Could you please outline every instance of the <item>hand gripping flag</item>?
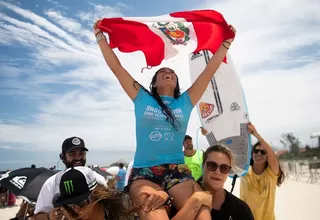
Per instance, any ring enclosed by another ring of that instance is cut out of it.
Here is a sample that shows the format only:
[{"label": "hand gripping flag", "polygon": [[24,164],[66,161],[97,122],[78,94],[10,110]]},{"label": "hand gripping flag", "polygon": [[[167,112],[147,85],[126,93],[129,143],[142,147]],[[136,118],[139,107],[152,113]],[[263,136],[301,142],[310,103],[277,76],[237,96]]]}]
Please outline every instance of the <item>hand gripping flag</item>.
[{"label": "hand gripping flag", "polygon": [[[218,12],[213,10],[196,10],[190,11],[176,12],[164,15],[153,17],[132,17],[106,18],[102,19],[98,27],[101,30],[108,33],[111,48],[117,48],[122,52],[126,52],[143,51],[148,68],[160,65],[163,60],[168,60],[176,56],[181,53],[195,53],[202,50],[209,50],[214,54],[223,41],[234,37],[234,32],[232,31],[222,15]],[[225,57],[224,62],[227,62]]]}]

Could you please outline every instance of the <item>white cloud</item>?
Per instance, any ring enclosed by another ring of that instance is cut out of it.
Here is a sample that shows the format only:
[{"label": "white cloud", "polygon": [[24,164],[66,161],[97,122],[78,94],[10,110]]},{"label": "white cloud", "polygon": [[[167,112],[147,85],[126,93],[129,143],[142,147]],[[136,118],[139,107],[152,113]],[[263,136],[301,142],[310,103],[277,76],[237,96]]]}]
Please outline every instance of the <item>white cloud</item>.
[{"label": "white cloud", "polygon": [[57,5],[59,3],[57,1],[51,0],[47,0],[47,2]]},{"label": "white cloud", "polygon": [[121,12],[122,9],[124,9],[128,8],[128,6],[122,3],[117,3],[115,7],[112,7],[107,5],[91,4],[93,3],[89,4],[94,8],[90,11],[88,12],[81,12],[77,15],[79,16],[81,20],[85,21],[90,22],[90,24],[94,22],[95,20],[107,17],[122,17],[123,15]]},{"label": "white cloud", "polygon": [[50,22],[46,19],[30,11],[31,10],[26,10],[18,7],[12,4],[1,1],[0,0],[0,4],[1,4],[11,10],[23,17],[32,21],[37,25],[44,28],[49,32],[53,33],[62,38],[63,38],[69,43],[78,49],[84,51],[86,50],[83,43],[77,40],[76,40],[65,31]]},{"label": "white cloud", "polygon": [[59,24],[62,28],[66,29],[66,31],[82,36],[83,36],[87,39],[85,40],[91,40],[89,41],[94,42],[94,35],[89,31],[83,28],[83,27],[79,22],[74,19],[68,18],[63,15],[60,11],[51,10],[44,11],[46,15],[55,22]]},{"label": "white cloud", "polygon": [[[72,19],[60,11],[50,10],[45,12],[49,20],[13,5],[1,2],[5,6],[29,21],[22,21],[4,16],[0,25],[4,31],[0,33],[0,44],[19,43],[27,47],[33,47],[33,57],[38,66],[42,63],[54,65],[48,74],[39,74],[39,67],[34,75],[28,75],[27,79],[16,87],[24,86],[24,93],[36,94],[40,91],[52,95],[50,90],[46,91],[40,90],[48,84],[67,84],[77,86],[59,95],[53,95],[40,105],[38,114],[34,115],[34,123],[1,122],[0,127],[0,139],[8,146],[16,143],[36,146],[43,149],[51,149],[60,145],[64,138],[73,135],[78,135],[84,138],[90,148],[98,148],[124,150],[135,150],[135,124],[133,112],[133,104],[125,94],[110,70],[106,66],[98,47],[90,38],[91,30],[74,18]],[[305,45],[319,46],[319,29],[320,19],[316,9],[319,4],[317,0],[306,3],[299,1],[271,1],[263,0],[258,3],[247,0],[242,1],[219,1],[214,8],[223,13],[229,23],[234,24],[238,30],[237,38],[230,51],[242,81],[250,112],[250,117],[264,137],[272,143],[276,143],[282,132],[294,132],[304,143],[308,142],[310,133],[320,130],[318,113],[320,93],[318,89],[320,63],[315,56],[320,56],[319,52],[305,51]],[[136,79],[147,87],[156,68],[140,73],[141,68],[146,65],[142,53],[122,54],[117,51],[121,62]],[[92,22],[96,18],[122,16],[121,10],[125,7],[120,5],[114,7],[97,5],[89,12],[83,12],[78,15],[84,22]],[[185,90],[190,86],[190,81],[185,57],[178,61],[162,64],[173,67],[179,75],[181,87]],[[188,134],[195,136],[197,130],[200,125],[197,113],[194,108],[189,124]],[[62,67],[70,63],[77,67],[65,71],[55,71],[55,67]],[[18,36],[24,34],[24,41],[17,38],[8,38],[9,34],[15,32]],[[208,145],[199,132],[199,141],[201,149]],[[7,71],[18,71],[8,67]],[[80,36],[79,32],[88,33]],[[17,88],[17,93],[21,95]]]}]

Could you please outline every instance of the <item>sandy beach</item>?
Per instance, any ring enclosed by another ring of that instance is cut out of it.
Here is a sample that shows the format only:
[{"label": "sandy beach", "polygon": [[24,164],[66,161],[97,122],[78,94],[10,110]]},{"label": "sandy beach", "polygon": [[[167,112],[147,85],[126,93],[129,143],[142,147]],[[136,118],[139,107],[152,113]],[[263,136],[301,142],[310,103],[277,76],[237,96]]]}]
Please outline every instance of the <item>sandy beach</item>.
[{"label": "sandy beach", "polygon": [[[320,218],[319,208],[320,200],[320,184],[309,184],[303,181],[295,181],[287,179],[285,183],[281,187],[277,189],[276,206],[276,216],[277,220],[299,220],[303,219],[314,220],[319,220]],[[17,204],[13,207],[0,209],[0,220],[7,220],[14,217],[18,210],[21,200],[18,200]],[[240,180],[237,181],[234,191],[234,195],[239,196]],[[231,186],[231,178],[226,182],[225,186],[226,190],[230,190]]]},{"label": "sandy beach", "polygon": [[17,199],[16,205],[14,206],[9,207],[5,208],[0,208],[0,220],[8,220],[14,217],[15,217],[15,215],[18,211],[20,207],[20,203],[23,201],[21,199]]}]

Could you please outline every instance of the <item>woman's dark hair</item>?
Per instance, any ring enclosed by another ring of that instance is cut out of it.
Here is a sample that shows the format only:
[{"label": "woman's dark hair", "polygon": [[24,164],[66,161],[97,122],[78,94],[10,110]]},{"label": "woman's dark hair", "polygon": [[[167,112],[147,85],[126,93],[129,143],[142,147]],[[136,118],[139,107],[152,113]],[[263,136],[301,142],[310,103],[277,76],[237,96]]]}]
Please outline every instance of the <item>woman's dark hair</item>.
[{"label": "woman's dark hair", "polygon": [[[140,85],[143,89],[149,93],[157,102],[161,108],[161,109],[163,113],[166,117],[166,121],[170,122],[175,129],[177,130],[177,124],[180,125],[180,124],[171,111],[163,102],[157,91],[157,89],[155,86],[157,75],[161,69],[159,69],[154,75],[149,86],[150,92]],[[177,82],[176,86],[174,90],[174,98],[176,99],[181,95],[178,77],[177,78]]]},{"label": "woman's dark hair", "polygon": [[[279,186],[284,182],[285,176],[285,175],[280,164],[280,161],[279,163],[279,172],[280,172],[278,177],[277,180],[277,186]],[[259,141],[253,145],[252,150],[250,162],[250,164],[252,167],[254,163],[253,156],[253,151],[257,146],[261,146],[261,144]],[[266,161],[265,170],[268,166],[268,161]]]},{"label": "woman's dark hair", "polygon": [[[126,204],[126,200],[124,196],[125,194],[119,191],[111,190],[99,184],[92,192],[90,196],[90,203],[86,207],[82,214],[83,215],[97,204],[101,204],[103,207],[107,216],[107,219],[112,219],[123,220],[132,219],[133,214]],[[67,217],[66,220],[70,220],[82,218],[80,217],[82,216],[77,213],[69,206],[65,205],[63,208],[64,216]]]}]

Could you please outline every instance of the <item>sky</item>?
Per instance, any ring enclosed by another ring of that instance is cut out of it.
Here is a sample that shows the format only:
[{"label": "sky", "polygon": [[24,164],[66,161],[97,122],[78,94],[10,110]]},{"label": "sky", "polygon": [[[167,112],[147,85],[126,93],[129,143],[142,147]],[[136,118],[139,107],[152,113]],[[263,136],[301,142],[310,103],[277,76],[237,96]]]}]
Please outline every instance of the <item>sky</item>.
[{"label": "sky", "polygon": [[[113,151],[126,152],[135,150],[135,122],[132,102],[123,91],[115,77],[105,63],[93,36],[92,25],[97,18],[122,17],[155,16],[177,11],[200,9],[212,9],[221,12],[228,23],[237,28],[237,36],[229,52],[234,62],[243,87],[248,106],[250,119],[264,138],[275,147],[281,148],[279,141],[283,132],[293,132],[303,144],[315,145],[317,141],[309,139],[311,134],[320,131],[320,91],[319,87],[320,77],[320,4],[319,0],[245,0],[193,1],[189,0],[137,1],[126,0],[122,1],[109,0],[89,1],[80,0],[74,1],[42,0],[12,1],[0,1],[0,153],[2,159],[13,160],[14,155],[31,151],[58,152],[64,139],[70,136],[79,136],[84,139],[88,148],[98,151]],[[142,84],[147,87],[154,73],[154,69],[140,72],[145,63],[144,54],[137,52],[128,54],[115,51],[124,67]],[[182,90],[186,90],[191,85],[185,58],[169,63],[162,63],[175,69],[179,77]],[[196,138],[200,122],[195,108],[191,116],[187,133]],[[195,145],[200,148],[206,148],[207,140],[198,133],[200,143]]]}]

